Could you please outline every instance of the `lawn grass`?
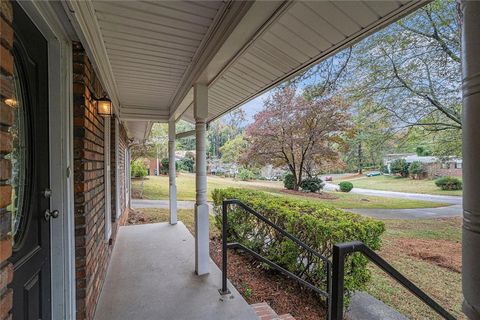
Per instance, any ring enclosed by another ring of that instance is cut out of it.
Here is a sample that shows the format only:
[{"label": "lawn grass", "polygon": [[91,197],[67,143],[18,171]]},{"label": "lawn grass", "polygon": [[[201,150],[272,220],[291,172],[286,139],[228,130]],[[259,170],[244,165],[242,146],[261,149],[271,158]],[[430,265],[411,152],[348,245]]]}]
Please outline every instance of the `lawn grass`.
[{"label": "lawn grass", "polygon": [[[207,181],[207,192],[208,200],[211,201],[211,191],[217,188],[222,188],[233,187],[251,189],[268,192],[273,194],[296,198],[309,199],[333,205],[337,207],[346,209],[357,208],[387,208],[396,209],[419,208],[427,208],[438,207],[448,205],[445,203],[437,203],[426,201],[403,199],[398,199],[361,195],[350,193],[333,192],[335,199],[322,199],[308,196],[285,194],[282,182],[274,181],[236,181],[230,178],[212,176],[208,176]],[[143,183],[143,199],[168,199],[168,176],[150,176],[144,180],[132,180],[133,194],[138,196],[142,188]],[[195,200],[195,174],[180,173],[177,178],[177,200]]]},{"label": "lawn grass", "polygon": [[[461,238],[461,218],[445,218],[437,219],[384,220],[386,227],[386,231],[382,237],[383,245],[379,254],[404,275],[428,294],[459,319],[466,319],[461,310],[461,304],[463,299],[461,288],[461,273],[439,266],[432,262],[413,257],[403,250],[399,250],[398,241],[402,239],[417,239],[421,240],[459,242]],[[372,264],[368,266],[372,273],[372,279],[367,285],[366,291],[405,315],[410,319],[442,319],[418,299]],[[152,222],[168,222],[168,209],[153,209],[149,208],[137,210],[152,218]],[[194,217],[193,210],[179,209],[177,218],[186,225],[190,232],[194,233]],[[214,225],[214,218],[210,216],[210,236],[218,236],[220,232]]]},{"label": "lawn grass", "polygon": [[351,176],[347,179],[353,183],[354,187],[361,188],[379,190],[403,192],[427,194],[462,196],[462,190],[442,190],[435,185],[434,180],[427,179],[419,180],[397,176],[382,175],[382,176],[369,177],[363,176],[359,177]]},{"label": "lawn grass", "polygon": [[[425,241],[434,241],[440,245],[444,243],[459,243],[461,239],[461,218],[446,218],[442,219],[384,220],[386,227],[386,231],[382,237],[383,245],[379,254],[410,280],[418,286],[459,319],[466,319],[461,310],[461,306],[463,298],[461,287],[461,277],[460,273],[438,265],[431,261],[421,259],[409,254],[408,250],[400,250],[399,245],[403,239]],[[411,319],[442,319],[438,315],[400,285],[373,265],[369,265],[372,272],[372,279],[367,286],[367,292],[391,306]]]}]

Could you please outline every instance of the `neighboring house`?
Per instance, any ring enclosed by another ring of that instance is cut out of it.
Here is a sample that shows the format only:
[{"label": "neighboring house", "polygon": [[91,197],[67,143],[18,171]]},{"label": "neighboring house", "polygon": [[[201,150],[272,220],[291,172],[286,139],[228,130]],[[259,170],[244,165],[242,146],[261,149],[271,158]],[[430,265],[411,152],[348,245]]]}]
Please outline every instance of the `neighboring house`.
[{"label": "neighboring house", "polygon": [[285,175],[287,172],[287,170],[280,168],[275,168],[271,165],[267,165],[262,167],[260,172],[261,176],[267,179],[268,180],[282,180]]},{"label": "neighboring house", "polygon": [[453,156],[441,158],[436,157],[432,156],[419,156],[414,153],[407,153],[403,154],[389,154],[385,156],[383,162],[386,167],[390,173],[390,166],[392,162],[398,159],[404,159],[408,163],[416,162],[417,161],[423,163],[426,174],[426,178],[427,177],[433,178],[443,176],[451,176],[462,177],[462,166],[463,160],[459,158]]},{"label": "neighboring house", "polygon": [[[0,0],[0,319],[46,320],[97,319],[257,319],[253,313],[243,317],[247,304],[234,288],[228,298],[221,299],[217,290],[221,286],[220,271],[209,258],[209,205],[207,201],[206,129],[208,123],[315,64],[348,47],[370,34],[425,5],[425,1],[370,1],[348,2],[313,1],[302,3],[291,1],[205,1],[201,2],[165,1],[20,1]],[[462,4],[464,119],[464,157],[470,172],[465,176],[464,211],[463,265],[464,311],[470,319],[480,318],[478,249],[480,245],[480,198],[476,190],[480,173],[480,138],[478,106],[480,102],[478,86],[480,46],[479,2],[465,0]],[[138,226],[120,227],[126,222],[130,209],[130,146],[147,140],[153,122],[169,123],[169,223],[159,231],[151,223],[139,231]],[[175,166],[175,123],[181,119],[195,123],[196,159],[195,235],[180,233],[183,224],[177,224]],[[342,285],[332,279],[337,299],[343,296]],[[343,319],[343,309],[337,308],[335,319]],[[340,278],[340,269],[336,263],[331,272]],[[148,264],[141,259],[152,259],[163,264]],[[208,304],[198,302],[205,297],[211,298]],[[170,250],[168,255],[161,255],[162,248]]]}]

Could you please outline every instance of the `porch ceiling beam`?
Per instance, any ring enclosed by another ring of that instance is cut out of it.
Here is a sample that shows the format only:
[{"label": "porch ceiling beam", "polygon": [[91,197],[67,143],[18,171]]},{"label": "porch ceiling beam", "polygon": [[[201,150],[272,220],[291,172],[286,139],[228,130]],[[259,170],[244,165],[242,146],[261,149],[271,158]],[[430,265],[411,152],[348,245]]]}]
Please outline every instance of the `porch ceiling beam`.
[{"label": "porch ceiling beam", "polygon": [[[124,112],[120,114],[120,118],[124,121],[143,121],[164,122],[168,122],[169,118],[169,116],[150,115],[140,114],[134,114],[126,112]],[[147,136],[150,134],[148,133],[145,135]]]},{"label": "porch ceiling beam", "polygon": [[195,130],[189,130],[191,131],[187,131],[179,133],[176,134],[176,139],[178,139],[194,136],[196,132]]}]

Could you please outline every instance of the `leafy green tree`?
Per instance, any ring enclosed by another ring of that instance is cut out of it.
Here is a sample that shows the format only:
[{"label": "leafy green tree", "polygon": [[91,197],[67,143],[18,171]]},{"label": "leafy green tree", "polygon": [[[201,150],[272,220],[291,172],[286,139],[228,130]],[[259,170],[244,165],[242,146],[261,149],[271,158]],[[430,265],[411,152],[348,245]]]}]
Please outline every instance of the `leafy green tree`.
[{"label": "leafy green tree", "polygon": [[235,163],[237,164],[242,162],[243,158],[248,147],[248,141],[245,139],[243,134],[240,134],[232,139],[227,141],[221,148],[220,146],[221,158],[222,162],[227,163]]}]

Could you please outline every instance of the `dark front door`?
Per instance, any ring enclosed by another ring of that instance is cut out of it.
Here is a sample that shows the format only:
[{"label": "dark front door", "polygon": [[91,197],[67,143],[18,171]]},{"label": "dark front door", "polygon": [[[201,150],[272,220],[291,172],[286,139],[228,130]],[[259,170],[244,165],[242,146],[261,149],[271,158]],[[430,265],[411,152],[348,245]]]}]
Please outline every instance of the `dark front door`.
[{"label": "dark front door", "polygon": [[14,106],[15,121],[10,131],[13,137],[13,152],[9,154],[12,164],[12,203],[10,209],[12,213],[12,230],[13,252],[10,260],[14,266],[14,273],[12,285],[13,293],[13,319],[49,319],[51,315],[50,229],[50,220],[45,218],[45,213],[49,208],[49,194],[44,192],[49,188],[49,144],[48,101],[48,60],[47,41],[18,4],[13,2],[14,49],[14,98],[10,103]]}]

